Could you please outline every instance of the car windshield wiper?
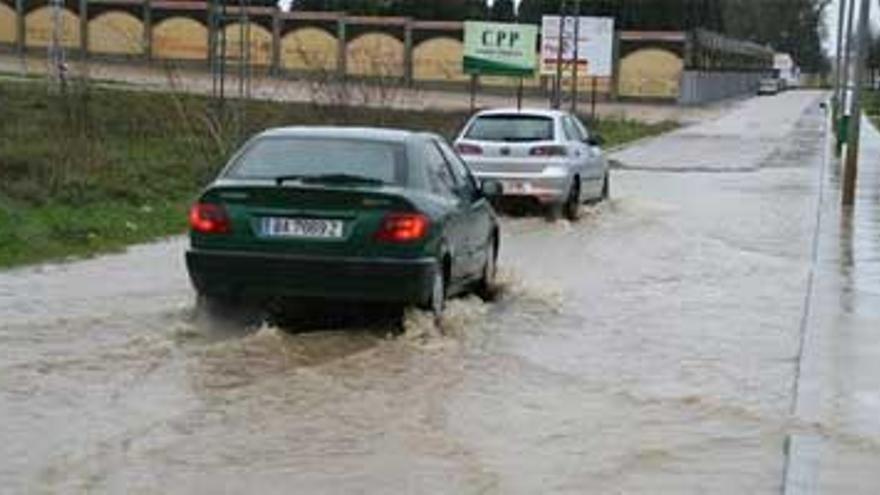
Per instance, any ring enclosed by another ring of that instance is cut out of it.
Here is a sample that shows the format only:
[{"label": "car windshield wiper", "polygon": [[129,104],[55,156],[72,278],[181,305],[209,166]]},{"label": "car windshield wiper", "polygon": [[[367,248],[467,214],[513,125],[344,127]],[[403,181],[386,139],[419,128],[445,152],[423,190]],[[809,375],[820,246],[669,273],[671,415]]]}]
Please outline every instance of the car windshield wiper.
[{"label": "car windshield wiper", "polygon": [[373,185],[382,185],[386,183],[379,179],[357,175],[340,173],[338,174],[329,174],[307,177],[303,177],[302,180],[305,183],[353,183]]}]

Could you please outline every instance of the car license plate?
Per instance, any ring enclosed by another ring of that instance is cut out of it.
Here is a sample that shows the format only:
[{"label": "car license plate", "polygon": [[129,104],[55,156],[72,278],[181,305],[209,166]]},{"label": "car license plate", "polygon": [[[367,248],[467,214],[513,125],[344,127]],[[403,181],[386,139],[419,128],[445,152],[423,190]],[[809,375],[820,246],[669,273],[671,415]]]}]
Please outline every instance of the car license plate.
[{"label": "car license plate", "polygon": [[520,194],[527,193],[531,191],[531,185],[529,182],[521,181],[502,181],[503,194]]},{"label": "car license plate", "polygon": [[343,237],[343,229],[344,223],[340,220],[333,220],[306,218],[267,217],[262,219],[261,224],[261,232],[264,237],[302,238],[333,239],[338,239]]}]

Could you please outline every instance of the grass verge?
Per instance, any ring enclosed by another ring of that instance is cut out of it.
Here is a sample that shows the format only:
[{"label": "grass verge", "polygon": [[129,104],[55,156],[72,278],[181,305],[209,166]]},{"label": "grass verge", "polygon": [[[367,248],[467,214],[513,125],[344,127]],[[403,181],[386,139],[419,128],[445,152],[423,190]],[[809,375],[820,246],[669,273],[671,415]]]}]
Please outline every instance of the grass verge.
[{"label": "grass verge", "polygon": [[876,127],[880,128],[880,91],[868,91],[865,93],[864,106],[864,113],[869,117]]},{"label": "grass verge", "polygon": [[[409,111],[255,101],[229,101],[222,108],[206,97],[185,94],[141,92],[73,82],[63,91],[52,91],[44,82],[0,80],[0,231],[0,268],[118,250],[128,245],[185,232],[187,207],[202,186],[208,182],[244,138],[264,128],[281,125],[363,125],[430,130],[451,138],[468,116],[463,112]],[[674,123],[647,124],[611,118],[595,124],[609,147],[673,129]]]}]

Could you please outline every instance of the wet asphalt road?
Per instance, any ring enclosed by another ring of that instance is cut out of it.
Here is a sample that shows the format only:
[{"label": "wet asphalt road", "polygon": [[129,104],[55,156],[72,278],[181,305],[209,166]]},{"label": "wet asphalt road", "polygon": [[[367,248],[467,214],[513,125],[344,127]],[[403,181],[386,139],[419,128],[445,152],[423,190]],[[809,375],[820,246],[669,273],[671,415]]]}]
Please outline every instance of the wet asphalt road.
[{"label": "wet asphalt road", "polygon": [[[395,323],[379,320],[290,334],[268,325],[247,334],[226,331],[193,317],[192,300],[182,261],[183,240],[175,239],[92,260],[0,273],[0,492],[254,493],[780,493],[791,461],[785,448],[790,438],[820,439],[868,464],[880,460],[877,433],[863,417],[858,428],[799,411],[799,372],[825,373],[840,356],[810,357],[810,362],[832,364],[801,367],[802,342],[805,302],[811,286],[819,299],[845,293],[845,284],[816,283],[813,244],[821,186],[835,179],[823,164],[824,114],[819,108],[820,93],[798,92],[744,102],[724,116],[616,154],[625,168],[614,173],[613,201],[590,209],[578,225],[519,217],[504,222],[502,298],[491,305],[475,299],[454,300],[439,330],[423,314],[406,314],[403,334],[394,337]],[[876,293],[879,283],[870,270],[868,278],[850,277]],[[871,381],[853,388],[866,395]]]}]

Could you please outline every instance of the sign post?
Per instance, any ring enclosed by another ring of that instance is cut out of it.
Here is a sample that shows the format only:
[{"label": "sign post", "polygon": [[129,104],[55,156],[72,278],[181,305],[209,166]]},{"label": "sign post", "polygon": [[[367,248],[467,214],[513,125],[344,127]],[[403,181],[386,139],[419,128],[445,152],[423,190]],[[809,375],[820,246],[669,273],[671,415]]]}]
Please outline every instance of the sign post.
[{"label": "sign post", "polygon": [[[610,78],[613,74],[614,19],[606,17],[567,17],[563,19],[559,16],[543,16],[542,21],[542,38],[540,56],[540,71],[542,75],[556,75],[558,79],[562,72],[562,67],[566,64],[572,64],[572,77],[573,99],[577,98],[576,90],[579,77],[587,77],[596,78]],[[553,103],[558,108],[562,95],[558,95]],[[572,102],[572,109],[576,112],[576,102]],[[594,92],[592,101],[596,101]],[[561,81],[557,81],[561,89]]]},{"label": "sign post", "polygon": [[534,76],[537,66],[536,48],[538,31],[535,25],[466,21],[464,25],[465,29],[465,38],[463,60],[463,71],[471,76],[471,111],[475,110],[476,80],[479,75],[494,75],[516,77],[520,78],[517,94],[517,106],[521,107],[522,91],[522,78]]}]

